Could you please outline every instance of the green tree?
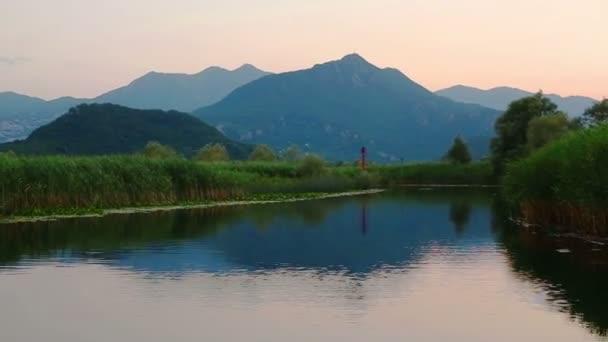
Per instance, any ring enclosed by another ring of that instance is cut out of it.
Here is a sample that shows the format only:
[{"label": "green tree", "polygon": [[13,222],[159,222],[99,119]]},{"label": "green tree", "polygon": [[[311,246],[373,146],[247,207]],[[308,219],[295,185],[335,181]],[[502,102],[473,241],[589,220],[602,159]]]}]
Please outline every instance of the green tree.
[{"label": "green tree", "polygon": [[558,114],[557,106],[541,92],[537,94],[517,100],[511,103],[505,113],[497,119],[495,126],[496,136],[491,143],[491,159],[495,174],[503,174],[505,166],[508,161],[518,159],[526,155],[527,151],[527,129],[530,122],[533,118]]},{"label": "green tree", "polygon": [[296,162],[301,160],[303,156],[302,152],[298,146],[294,145],[293,145],[289,147],[283,152],[282,159],[288,162]]},{"label": "green tree", "polygon": [[444,159],[450,162],[454,163],[463,164],[467,164],[471,162],[472,158],[468,147],[464,140],[458,135],[454,140],[453,144],[444,157]]},{"label": "green tree", "polygon": [[608,122],[608,99],[605,99],[596,103],[585,111],[582,117],[583,123],[587,126],[595,125]]},{"label": "green tree", "polygon": [[215,144],[208,144],[203,147],[199,149],[194,158],[195,161],[215,162],[226,161],[230,160],[229,154],[225,146],[216,142]]},{"label": "green tree", "polygon": [[325,161],[317,155],[311,154],[305,156],[300,162],[297,168],[298,175],[306,177],[320,176],[324,172],[325,168]]},{"label": "green tree", "polygon": [[527,142],[528,150],[532,151],[541,147],[552,141],[557,139],[566,133],[571,129],[571,123],[565,113],[559,113],[559,114],[534,118],[529,122],[527,130]]},{"label": "green tree", "polygon": [[257,145],[252,152],[249,157],[249,160],[254,161],[262,161],[267,162],[276,161],[277,159],[276,153],[273,149],[266,145]]},{"label": "green tree", "polygon": [[172,148],[168,146],[163,145],[158,142],[151,141],[147,143],[144,149],[142,154],[147,157],[152,158],[159,158],[163,159],[170,158],[174,158],[178,156],[177,152]]}]

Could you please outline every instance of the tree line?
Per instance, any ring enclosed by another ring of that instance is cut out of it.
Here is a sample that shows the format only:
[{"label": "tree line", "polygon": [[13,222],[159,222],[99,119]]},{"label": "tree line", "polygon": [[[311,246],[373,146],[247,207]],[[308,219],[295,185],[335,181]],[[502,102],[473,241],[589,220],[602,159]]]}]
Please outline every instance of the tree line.
[{"label": "tree line", "polygon": [[[596,103],[586,110],[582,116],[570,119],[567,114],[559,110],[557,105],[541,92],[537,94],[514,101],[510,104],[508,108],[497,120],[495,124],[496,137],[492,139],[490,146],[490,154],[489,158],[496,176],[501,176],[509,163],[523,158],[529,155],[534,151],[558,139],[569,132],[593,127],[608,122],[608,98]],[[461,136],[457,136],[452,145],[445,155],[443,159],[451,163],[466,164],[472,160],[468,145]]]}]

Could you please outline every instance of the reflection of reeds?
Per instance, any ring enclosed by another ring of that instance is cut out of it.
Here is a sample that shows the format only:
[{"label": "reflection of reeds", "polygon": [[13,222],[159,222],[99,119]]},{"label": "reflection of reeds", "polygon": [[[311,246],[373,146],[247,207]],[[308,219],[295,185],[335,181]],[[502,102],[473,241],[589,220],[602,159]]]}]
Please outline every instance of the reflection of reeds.
[{"label": "reflection of reeds", "polygon": [[521,203],[521,212],[524,220],[529,223],[547,226],[552,226],[586,235],[595,236],[608,236],[608,208],[594,207],[586,207],[563,203],[554,203],[547,201],[536,201],[528,200]]}]

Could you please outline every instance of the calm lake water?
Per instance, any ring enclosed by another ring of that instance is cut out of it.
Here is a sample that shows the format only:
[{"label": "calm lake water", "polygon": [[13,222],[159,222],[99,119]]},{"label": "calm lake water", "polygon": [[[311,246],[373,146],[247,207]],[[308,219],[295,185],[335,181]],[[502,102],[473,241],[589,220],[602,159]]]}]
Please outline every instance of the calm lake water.
[{"label": "calm lake water", "polygon": [[603,245],[553,238],[509,226],[491,193],[468,192],[411,191],[367,196],[294,203],[113,216],[93,219],[76,219],[43,223],[0,225],[0,341],[340,341],[604,341],[608,326],[608,257]]}]

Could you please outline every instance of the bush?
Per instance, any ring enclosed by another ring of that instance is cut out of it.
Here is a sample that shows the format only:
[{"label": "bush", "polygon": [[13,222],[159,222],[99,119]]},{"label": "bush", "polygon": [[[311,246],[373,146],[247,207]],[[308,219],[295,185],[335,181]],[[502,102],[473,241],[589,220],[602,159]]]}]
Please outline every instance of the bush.
[{"label": "bush", "polygon": [[278,160],[276,154],[273,149],[266,145],[257,145],[252,152],[249,157],[250,162],[251,161],[257,161],[270,162]]},{"label": "bush", "polygon": [[168,146],[163,145],[157,142],[148,142],[144,148],[142,153],[145,157],[152,158],[158,158],[162,159],[171,158],[176,158],[178,155],[175,149]]},{"label": "bush", "polygon": [[573,230],[585,235],[599,236],[604,237],[608,235],[608,124],[596,128],[579,130],[568,134],[559,140],[538,150],[527,158],[510,164],[503,181],[505,197],[520,210],[523,220],[530,223]]},{"label": "bush", "polygon": [[217,143],[218,144],[207,144],[197,152],[193,159],[196,161],[215,162],[227,161],[231,159],[230,158],[227,150],[225,146],[221,144]]},{"label": "bush", "polygon": [[300,150],[298,146],[294,145],[292,145],[284,151],[282,155],[282,159],[287,162],[297,162],[301,160],[303,155],[301,150]]},{"label": "bush", "polygon": [[319,176],[323,174],[325,169],[325,163],[323,159],[316,155],[306,155],[299,164],[297,170],[297,174],[303,177],[310,177]]},{"label": "bush", "polygon": [[510,200],[517,202],[528,199],[564,201],[592,204],[608,204],[608,124],[595,128],[581,130],[567,134],[563,138],[540,149],[527,158],[510,164],[504,179],[505,192]]}]

